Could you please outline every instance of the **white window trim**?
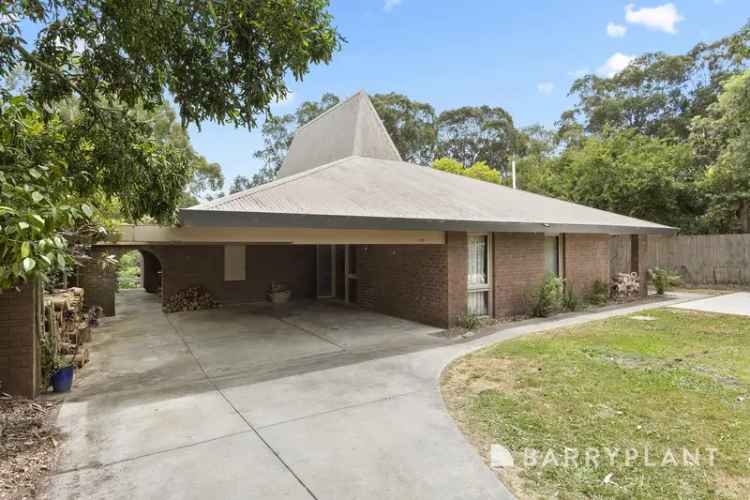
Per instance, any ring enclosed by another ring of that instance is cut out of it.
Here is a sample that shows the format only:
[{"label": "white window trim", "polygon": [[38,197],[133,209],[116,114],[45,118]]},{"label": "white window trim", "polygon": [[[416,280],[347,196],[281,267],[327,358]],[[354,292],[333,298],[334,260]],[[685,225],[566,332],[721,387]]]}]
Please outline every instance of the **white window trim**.
[{"label": "white window trim", "polygon": [[[488,292],[487,314],[479,317],[491,317],[494,309],[494,285],[493,258],[493,234],[485,232],[475,232],[473,233],[467,233],[467,250],[468,248],[468,240],[473,236],[483,236],[487,237],[487,246],[486,250],[487,266],[487,272],[488,278],[486,284],[469,284],[467,279],[467,288],[469,293],[474,292]],[[467,274],[468,272],[468,261],[467,263]]]}]

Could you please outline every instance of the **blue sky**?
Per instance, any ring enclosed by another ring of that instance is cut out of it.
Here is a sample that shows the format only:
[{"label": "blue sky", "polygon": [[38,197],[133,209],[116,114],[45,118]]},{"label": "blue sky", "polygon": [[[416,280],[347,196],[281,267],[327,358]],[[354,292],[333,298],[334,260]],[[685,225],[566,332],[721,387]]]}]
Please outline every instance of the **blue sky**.
[{"label": "blue sky", "polygon": [[[710,42],[737,30],[750,16],[750,4],[745,0],[700,0],[644,3],[613,0],[567,1],[526,0],[522,2],[483,0],[445,1],[435,0],[333,0],[330,7],[336,25],[347,41],[329,65],[314,66],[302,82],[289,82],[294,94],[290,100],[275,107],[275,112],[289,112],[303,100],[318,99],[326,90],[347,97],[362,88],[371,93],[395,91],[417,100],[429,102],[439,111],[457,106],[485,104],[502,107],[510,112],[519,126],[541,123],[550,126],[574,101],[566,95],[570,85],[580,72],[613,71],[629,57],[651,51],[686,52],[700,41]],[[250,175],[261,166],[251,155],[262,144],[259,132],[205,124],[201,133],[192,128],[190,134],[195,148],[210,160],[221,163],[227,182],[236,175]],[[603,67],[614,56],[611,67]]]},{"label": "blue sky", "polygon": [[[750,3],[746,0],[684,0],[637,2],[614,0],[526,0],[522,2],[495,0],[332,0],[330,8],[338,28],[347,41],[329,65],[314,66],[301,82],[289,80],[289,86],[293,93],[288,101],[274,106],[275,113],[292,112],[301,101],[320,98],[324,91],[347,97],[362,88],[370,93],[399,92],[417,100],[431,103],[438,111],[459,106],[485,104],[503,107],[511,113],[518,127],[538,123],[550,126],[574,101],[566,95],[570,85],[581,72],[610,73],[623,65],[629,57],[651,51],[683,53],[701,41],[710,42],[735,31],[750,18]],[[261,165],[251,155],[263,143],[259,132],[204,122],[201,132],[191,126],[190,134],[194,147],[211,161],[221,163],[228,183],[235,175],[252,175]]]}]

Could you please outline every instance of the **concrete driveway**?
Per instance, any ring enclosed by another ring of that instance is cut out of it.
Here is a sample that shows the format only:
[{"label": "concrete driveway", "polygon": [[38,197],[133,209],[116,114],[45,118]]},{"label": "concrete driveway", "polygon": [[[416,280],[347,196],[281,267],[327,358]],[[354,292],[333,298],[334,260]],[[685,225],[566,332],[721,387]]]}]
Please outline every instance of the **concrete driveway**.
[{"label": "concrete driveway", "polygon": [[[510,325],[489,336],[458,342],[437,335],[434,328],[349,307],[312,302],[279,311],[266,307],[244,307],[163,315],[155,298],[136,290],[119,294],[118,315],[96,331],[91,362],[60,410],[59,423],[69,435],[49,490],[49,498],[201,499],[206,498],[310,499],[504,499],[513,498],[466,440],[445,410],[439,391],[439,375],[449,360],[488,344],[529,333],[642,310],[651,304]],[[673,305],[686,297],[657,305]]]},{"label": "concrete driveway", "polygon": [[156,298],[138,290],[118,294],[118,315],[96,331],[91,360],[62,407],[58,422],[69,436],[50,487],[49,498],[256,498],[260,499],[509,498],[508,493],[465,440],[446,412],[435,386],[434,367],[427,359],[427,352],[450,345],[435,328],[342,305],[309,301],[281,311],[268,307],[238,307],[164,315]]},{"label": "concrete driveway", "polygon": [[677,308],[695,310],[699,311],[750,316],[750,292],[739,292],[724,295],[720,295],[673,306]]}]

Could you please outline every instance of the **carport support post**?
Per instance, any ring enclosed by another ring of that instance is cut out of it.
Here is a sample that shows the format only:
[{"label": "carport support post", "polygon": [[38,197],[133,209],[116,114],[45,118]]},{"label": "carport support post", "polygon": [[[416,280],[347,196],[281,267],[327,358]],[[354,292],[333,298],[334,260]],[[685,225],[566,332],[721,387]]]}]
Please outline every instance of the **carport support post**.
[{"label": "carport support post", "polygon": [[644,234],[635,234],[631,236],[631,250],[630,254],[631,258],[631,267],[630,271],[638,273],[640,284],[640,293],[641,297],[646,298],[648,295],[648,272],[647,265],[648,261],[647,256],[647,236]]},{"label": "carport support post", "polygon": [[115,308],[116,274],[116,266],[108,263],[104,261],[104,257],[109,253],[103,249],[101,250],[92,250],[91,258],[78,268],[78,286],[84,289],[84,302],[86,307],[97,306],[102,307],[105,316],[115,316]]}]

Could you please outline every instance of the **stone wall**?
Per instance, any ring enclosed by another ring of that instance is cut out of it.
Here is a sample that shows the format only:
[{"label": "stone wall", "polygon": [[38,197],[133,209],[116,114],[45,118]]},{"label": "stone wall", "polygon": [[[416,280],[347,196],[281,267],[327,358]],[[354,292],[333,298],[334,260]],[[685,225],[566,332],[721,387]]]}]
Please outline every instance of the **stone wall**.
[{"label": "stone wall", "polygon": [[28,284],[21,287],[20,291],[13,289],[1,290],[0,298],[0,391],[32,398],[36,396],[40,385],[41,374],[39,360],[39,348],[37,316],[41,309],[41,288],[37,285]]}]

